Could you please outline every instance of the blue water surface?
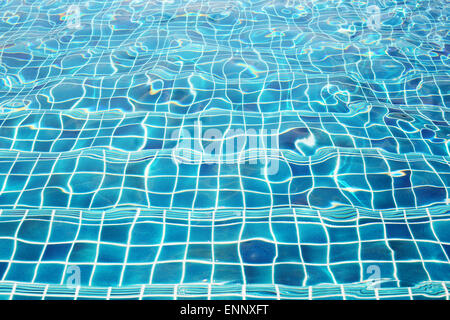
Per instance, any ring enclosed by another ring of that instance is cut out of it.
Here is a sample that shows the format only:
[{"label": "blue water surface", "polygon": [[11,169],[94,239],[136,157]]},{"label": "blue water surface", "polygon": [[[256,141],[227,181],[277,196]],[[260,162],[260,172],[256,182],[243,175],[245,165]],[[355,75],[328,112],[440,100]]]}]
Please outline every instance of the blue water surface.
[{"label": "blue water surface", "polygon": [[0,299],[228,298],[303,299],[449,299],[450,283],[450,153],[449,3],[439,0],[338,0],[191,0],[57,0],[53,1],[0,0]]}]

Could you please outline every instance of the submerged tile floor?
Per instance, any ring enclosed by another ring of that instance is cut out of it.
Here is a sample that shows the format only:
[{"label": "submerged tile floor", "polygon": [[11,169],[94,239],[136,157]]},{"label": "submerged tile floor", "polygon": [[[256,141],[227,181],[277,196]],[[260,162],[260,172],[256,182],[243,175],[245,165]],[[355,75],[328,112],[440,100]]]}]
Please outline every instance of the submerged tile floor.
[{"label": "submerged tile floor", "polygon": [[[449,5],[441,1],[257,1],[5,1],[0,4],[0,299],[210,298],[337,299],[449,299],[450,276],[449,149],[450,86],[448,18]],[[217,154],[204,153],[216,144]]]}]

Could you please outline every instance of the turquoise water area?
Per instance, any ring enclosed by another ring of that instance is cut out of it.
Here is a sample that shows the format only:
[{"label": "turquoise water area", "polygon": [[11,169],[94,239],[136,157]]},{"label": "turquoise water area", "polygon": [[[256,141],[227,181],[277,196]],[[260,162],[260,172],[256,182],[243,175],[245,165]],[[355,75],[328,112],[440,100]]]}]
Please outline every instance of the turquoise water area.
[{"label": "turquoise water area", "polygon": [[[449,4],[439,0],[363,0],[359,1],[291,0],[187,1],[183,0],[73,1],[2,0],[0,8],[0,298],[7,299],[223,298],[310,299],[449,299],[450,279],[450,115]],[[217,154],[205,152],[216,144]]]}]

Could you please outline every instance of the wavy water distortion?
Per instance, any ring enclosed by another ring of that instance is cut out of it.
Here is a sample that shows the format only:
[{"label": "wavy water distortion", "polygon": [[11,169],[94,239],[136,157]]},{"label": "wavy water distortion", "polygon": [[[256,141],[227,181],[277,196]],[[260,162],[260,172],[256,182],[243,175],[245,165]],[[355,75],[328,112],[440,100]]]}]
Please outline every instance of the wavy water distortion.
[{"label": "wavy water distortion", "polygon": [[[450,141],[449,4],[444,1],[378,0],[366,1],[282,0],[196,0],[66,1],[0,0],[0,299],[166,298],[381,299],[449,299],[450,279]],[[207,153],[215,145],[217,155]]]}]

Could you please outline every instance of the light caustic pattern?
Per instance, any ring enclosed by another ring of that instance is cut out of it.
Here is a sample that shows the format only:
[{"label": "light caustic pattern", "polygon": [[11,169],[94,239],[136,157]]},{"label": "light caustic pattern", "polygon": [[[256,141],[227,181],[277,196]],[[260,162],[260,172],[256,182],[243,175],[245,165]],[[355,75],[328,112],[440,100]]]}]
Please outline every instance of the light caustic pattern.
[{"label": "light caustic pattern", "polygon": [[[0,297],[8,299],[33,298],[223,298],[374,298],[449,298],[450,276],[449,149],[449,8],[445,1],[164,1],[29,1],[0,0]],[[239,139],[235,132],[243,132],[245,144],[237,151],[246,161],[208,163],[204,161],[174,161],[174,151],[187,142],[195,152],[215,142],[222,146]],[[276,140],[276,146],[261,144],[257,148],[277,152],[255,153],[259,161],[247,161],[253,156],[249,133],[259,133],[262,141]],[[211,128],[221,133],[213,138],[194,135],[199,123],[203,132]],[[268,155],[277,161],[277,171],[267,174]]]}]

